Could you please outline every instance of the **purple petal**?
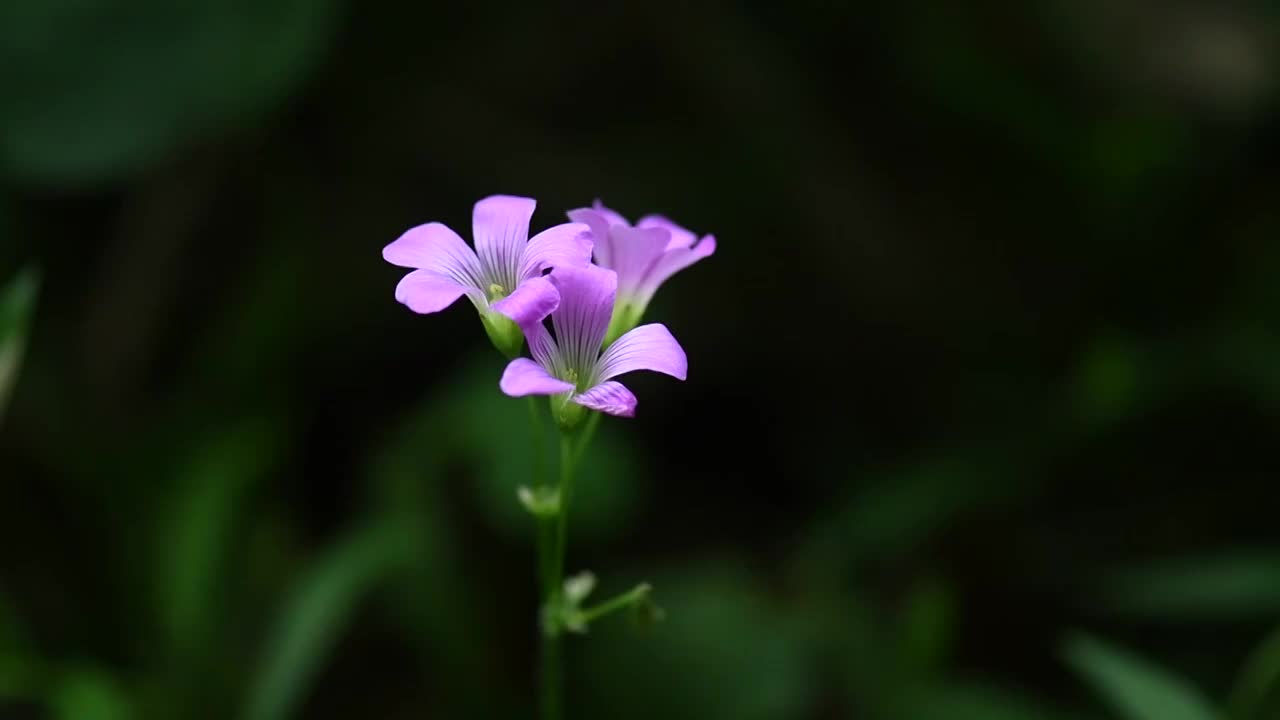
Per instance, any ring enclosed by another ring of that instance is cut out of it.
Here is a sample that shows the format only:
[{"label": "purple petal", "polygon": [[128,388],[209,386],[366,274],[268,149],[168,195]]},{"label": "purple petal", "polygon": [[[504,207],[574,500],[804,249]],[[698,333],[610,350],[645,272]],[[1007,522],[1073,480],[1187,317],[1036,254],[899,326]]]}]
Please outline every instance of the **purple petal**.
[{"label": "purple petal", "polygon": [[560,302],[560,294],[554,284],[546,277],[538,276],[526,280],[509,296],[493,304],[490,308],[510,318],[522,328],[534,324],[540,323],[557,308]]},{"label": "purple petal", "polygon": [[663,373],[683,381],[687,375],[687,357],[682,348],[663,324],[647,324],[633,329],[623,335],[608,347],[601,358],[598,373],[599,380],[608,380],[622,374],[638,370],[648,370]]},{"label": "purple petal", "polygon": [[560,306],[551,316],[556,335],[556,343],[562,356],[569,367],[584,371],[595,366],[613,310],[617,286],[617,274],[594,264],[581,268],[560,267],[552,271],[550,278],[560,292]]},{"label": "purple petal", "polygon": [[531,395],[553,395],[573,391],[574,385],[558,379],[549,374],[544,368],[528,358],[516,358],[508,364],[500,381],[500,389],[509,396],[520,397]]},{"label": "purple petal", "polygon": [[558,347],[543,323],[539,322],[522,327],[530,352],[537,364],[547,368],[565,367]]},{"label": "purple petal", "polygon": [[473,211],[473,231],[477,254],[485,273],[483,277],[487,283],[497,283],[508,291],[513,289],[519,278],[520,265],[528,238],[529,224],[537,202],[530,198],[500,195],[495,195],[477,202]]},{"label": "purple petal", "polygon": [[683,269],[714,253],[716,248],[716,241],[714,236],[708,235],[691,248],[678,248],[667,251],[655,264],[645,278],[644,285],[651,293],[671,276]]},{"label": "purple petal", "polygon": [[651,271],[660,261],[670,241],[670,234],[665,228],[627,228],[616,226],[611,229],[612,249],[612,263],[609,267],[617,272],[619,285],[624,297],[642,292]]},{"label": "purple petal", "polygon": [[480,268],[477,256],[454,231],[440,223],[429,223],[412,228],[382,250],[385,261],[398,266],[428,270],[453,279],[460,284],[480,289]]},{"label": "purple petal", "polygon": [[566,223],[546,229],[529,240],[523,252],[520,279],[536,276],[546,269],[559,266],[582,267],[590,263],[592,252],[592,228],[582,223]]},{"label": "purple petal", "polygon": [[610,225],[615,225],[627,227],[631,224],[620,214],[615,211],[608,208],[597,198],[593,203],[592,209],[604,216]]},{"label": "purple petal", "polygon": [[611,225],[608,218],[603,214],[595,210],[582,208],[569,211],[567,214],[570,220],[587,226],[592,234],[593,253],[597,263],[605,267],[612,267],[613,250],[611,230]]},{"label": "purple petal", "polygon": [[429,270],[416,270],[403,278],[396,287],[395,298],[417,313],[424,314],[433,313],[448,307],[467,291],[476,292],[454,280]]},{"label": "purple petal", "polygon": [[685,248],[691,247],[697,239],[696,234],[686,229],[663,216],[654,214],[646,216],[640,219],[635,226],[644,228],[653,227],[666,229],[671,235],[671,239],[666,249],[673,249],[678,247]]},{"label": "purple petal", "polygon": [[634,395],[623,385],[615,381],[606,381],[595,386],[582,393],[573,396],[573,401],[585,407],[612,415],[623,417],[634,417],[637,400]]}]

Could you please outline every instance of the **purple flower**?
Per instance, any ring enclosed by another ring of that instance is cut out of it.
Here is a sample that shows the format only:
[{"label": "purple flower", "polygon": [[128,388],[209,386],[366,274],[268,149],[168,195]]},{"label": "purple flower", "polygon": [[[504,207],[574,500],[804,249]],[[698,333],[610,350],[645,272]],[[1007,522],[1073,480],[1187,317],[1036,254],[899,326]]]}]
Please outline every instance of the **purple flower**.
[{"label": "purple flower", "polygon": [[414,227],[383,249],[383,258],[394,265],[415,269],[400,281],[396,289],[396,299],[418,313],[433,313],[448,307],[464,294],[480,313],[487,331],[499,349],[512,356],[519,353],[521,338],[519,329],[503,316],[490,311],[490,305],[506,297],[528,281],[538,279],[546,268],[559,266],[580,267],[589,265],[592,245],[588,226],[578,223],[566,223],[549,228],[529,239],[529,224],[537,202],[530,198],[496,195],[477,202],[473,211],[473,233],[476,250],[472,250],[459,235],[445,225],[434,222]]},{"label": "purple flower", "polygon": [[569,219],[588,225],[593,233],[595,262],[600,266],[614,270],[618,277],[618,301],[608,329],[607,339],[612,340],[638,324],[658,287],[675,273],[714,253],[717,241],[710,235],[699,238],[692,232],[659,215],[649,215],[641,218],[633,228],[620,214],[605,207],[597,200],[592,209],[579,209],[568,212]]},{"label": "purple flower", "polygon": [[[549,276],[495,305],[495,311],[505,314],[523,328],[533,359],[517,358],[508,363],[499,386],[508,396],[545,395],[558,396],[553,406],[562,424],[572,426],[589,409],[624,417],[634,416],[637,398],[614,377],[636,370],[653,370],[684,381],[687,371],[686,354],[665,326],[650,324],[634,328],[601,350],[614,307],[618,278],[615,272],[592,265],[584,268],[556,267]],[[554,339],[542,321],[549,313],[555,333]]]}]

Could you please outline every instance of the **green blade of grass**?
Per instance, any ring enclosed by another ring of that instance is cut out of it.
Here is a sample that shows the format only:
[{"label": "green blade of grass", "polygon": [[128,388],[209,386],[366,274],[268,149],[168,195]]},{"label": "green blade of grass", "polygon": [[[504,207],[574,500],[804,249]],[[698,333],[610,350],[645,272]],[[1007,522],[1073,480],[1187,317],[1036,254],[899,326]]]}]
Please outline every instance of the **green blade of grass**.
[{"label": "green blade of grass", "polygon": [[1064,651],[1065,660],[1082,678],[1098,692],[1117,715],[1127,720],[1219,720],[1221,716],[1194,686],[1169,672],[1133,654],[1092,637],[1077,635],[1068,639]]},{"label": "green blade of grass", "polygon": [[16,382],[19,368],[25,345],[31,315],[33,311],[39,285],[39,274],[33,269],[29,268],[22,272],[0,291],[0,419],[2,419],[12,389]]},{"label": "green blade of grass", "polygon": [[407,562],[410,545],[401,527],[384,523],[354,534],[336,545],[314,562],[283,606],[278,623],[267,644],[248,696],[243,716],[244,720],[282,720],[293,716],[305,694],[307,687],[341,633],[358,603],[378,583]]},{"label": "green blade of grass", "polygon": [[[1280,686],[1280,627],[1268,635],[1248,659],[1239,674],[1228,700],[1228,715],[1235,720],[1259,720],[1276,716],[1263,714],[1268,706],[1268,700],[1275,700],[1275,695]],[[1272,707],[1273,712],[1280,708]]]}]

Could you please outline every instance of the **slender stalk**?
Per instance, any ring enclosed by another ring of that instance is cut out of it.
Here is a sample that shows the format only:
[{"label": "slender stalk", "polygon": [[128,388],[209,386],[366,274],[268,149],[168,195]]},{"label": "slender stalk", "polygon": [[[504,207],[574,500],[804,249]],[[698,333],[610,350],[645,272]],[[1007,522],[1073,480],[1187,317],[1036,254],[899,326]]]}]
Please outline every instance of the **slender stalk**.
[{"label": "slender stalk", "polygon": [[555,553],[553,559],[553,578],[555,582],[554,594],[558,599],[561,594],[567,545],[568,515],[572,497],[573,476],[576,457],[572,432],[565,431],[560,434],[560,480],[559,484],[560,504],[560,511],[557,516],[555,543]]},{"label": "slender stalk", "polygon": [[563,603],[563,589],[568,537],[568,516],[572,500],[574,475],[577,464],[598,420],[598,414],[592,412],[579,440],[573,431],[562,431],[560,435],[559,494],[559,511],[553,520],[541,523],[544,527],[539,534],[539,542],[545,548],[550,548],[550,553],[540,551],[540,563],[544,568],[543,576],[544,612],[550,614],[549,618],[545,616],[542,637],[542,687],[541,706],[542,720],[560,720],[563,703],[562,652],[562,628],[557,625],[561,620],[556,616]]},{"label": "slender stalk", "polygon": [[539,534],[540,560],[543,570],[542,658],[541,720],[560,720],[562,714],[563,694],[561,630],[556,624],[560,619],[555,615],[562,603],[565,554],[567,539],[567,518],[572,488],[573,457],[572,436],[567,432],[561,432],[559,482],[560,508],[554,519],[541,521]]},{"label": "slender stalk", "polygon": [[542,633],[542,657],[541,720],[560,720],[562,712],[563,685],[560,632],[552,633],[545,630]]},{"label": "slender stalk", "polygon": [[573,462],[575,466],[580,461],[592,439],[603,414],[598,412],[591,412],[583,427],[578,445],[573,456]]},{"label": "slender stalk", "polygon": [[[558,633],[553,633],[548,625],[547,613],[558,603],[558,588],[562,585],[556,559],[558,538],[557,520],[538,517],[536,521],[536,541],[537,565],[542,603],[538,618],[538,624],[541,641],[540,682],[540,715],[543,720],[560,720],[562,713],[562,696],[561,651]],[[545,437],[538,404],[539,397],[530,396],[527,402],[533,448],[533,488],[536,492],[544,487],[547,477],[546,454],[544,444]]]},{"label": "slender stalk", "polygon": [[589,623],[613,612],[625,609],[641,601],[651,592],[651,586],[646,583],[642,583],[631,590],[591,608],[581,611],[579,618],[584,624]]},{"label": "slender stalk", "polygon": [[546,474],[546,462],[543,431],[541,416],[538,405],[539,396],[529,395],[527,399],[533,448],[533,488],[541,487],[545,480]]}]

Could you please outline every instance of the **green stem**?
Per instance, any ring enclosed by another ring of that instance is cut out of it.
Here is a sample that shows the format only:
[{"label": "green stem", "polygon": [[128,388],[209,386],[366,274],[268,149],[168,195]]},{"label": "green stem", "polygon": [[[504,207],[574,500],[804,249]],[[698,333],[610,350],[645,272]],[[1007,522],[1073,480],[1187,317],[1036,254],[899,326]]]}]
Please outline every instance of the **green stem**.
[{"label": "green stem", "polygon": [[573,462],[575,466],[580,461],[592,439],[603,414],[599,412],[591,412],[589,415],[581,432],[581,437],[577,447],[573,455]]},{"label": "green stem", "polygon": [[571,504],[573,477],[576,455],[573,445],[573,436],[571,432],[565,431],[560,434],[560,477],[559,488],[560,510],[556,519],[555,548],[553,557],[552,574],[555,585],[553,590],[554,596],[558,600],[562,592],[565,560],[567,549],[568,512]]},{"label": "green stem", "polygon": [[561,636],[558,613],[562,603],[565,554],[567,539],[567,517],[572,492],[573,456],[572,435],[568,432],[561,432],[560,447],[559,511],[554,518],[540,523],[544,527],[539,531],[540,559],[543,567],[542,661],[541,720],[560,720],[562,714],[563,692]]},{"label": "green stem", "polygon": [[651,586],[646,583],[642,583],[631,590],[593,607],[579,612],[579,620],[586,624],[618,610],[625,609],[644,599],[651,591]]},{"label": "green stem", "polygon": [[[557,549],[557,520],[539,517],[535,519],[538,572],[543,603],[538,619],[541,641],[540,692],[540,715],[543,720],[560,720],[562,713],[562,682],[559,634],[548,627],[548,612],[558,601],[558,588],[562,585],[556,559]],[[537,397],[531,395],[527,402],[533,448],[533,490],[543,489],[547,475],[543,427]]]},{"label": "green stem", "polygon": [[540,488],[545,481],[546,463],[543,432],[538,400],[539,396],[527,396],[527,404],[529,412],[530,424],[533,447],[533,488]]},{"label": "green stem", "polygon": [[544,630],[542,634],[542,660],[541,720],[560,720],[562,712],[563,680],[561,670],[562,663],[560,633],[553,634]]},{"label": "green stem", "polygon": [[536,521],[536,533],[538,572],[541,589],[541,595],[544,602],[551,598],[555,589],[553,573],[554,529],[553,521],[539,517]]},{"label": "green stem", "polygon": [[563,688],[561,646],[562,628],[556,624],[562,621],[558,616],[563,600],[564,571],[567,551],[568,516],[572,501],[574,475],[578,462],[591,438],[598,420],[598,413],[591,413],[577,443],[574,431],[561,431],[560,438],[559,489],[559,511],[552,522],[547,520],[545,529],[539,533],[540,544],[551,548],[549,557],[540,550],[540,562],[544,564],[543,585],[544,601],[543,610],[545,619],[542,636],[542,720],[559,720],[562,713]]},{"label": "green stem", "polygon": [[559,589],[562,585],[556,570],[555,554],[557,527],[555,519],[539,518],[537,522],[537,538],[539,567],[542,583],[542,606],[538,617],[541,640],[540,699],[542,720],[561,720],[562,691],[560,632],[552,623],[558,621],[553,613],[559,602]]}]

